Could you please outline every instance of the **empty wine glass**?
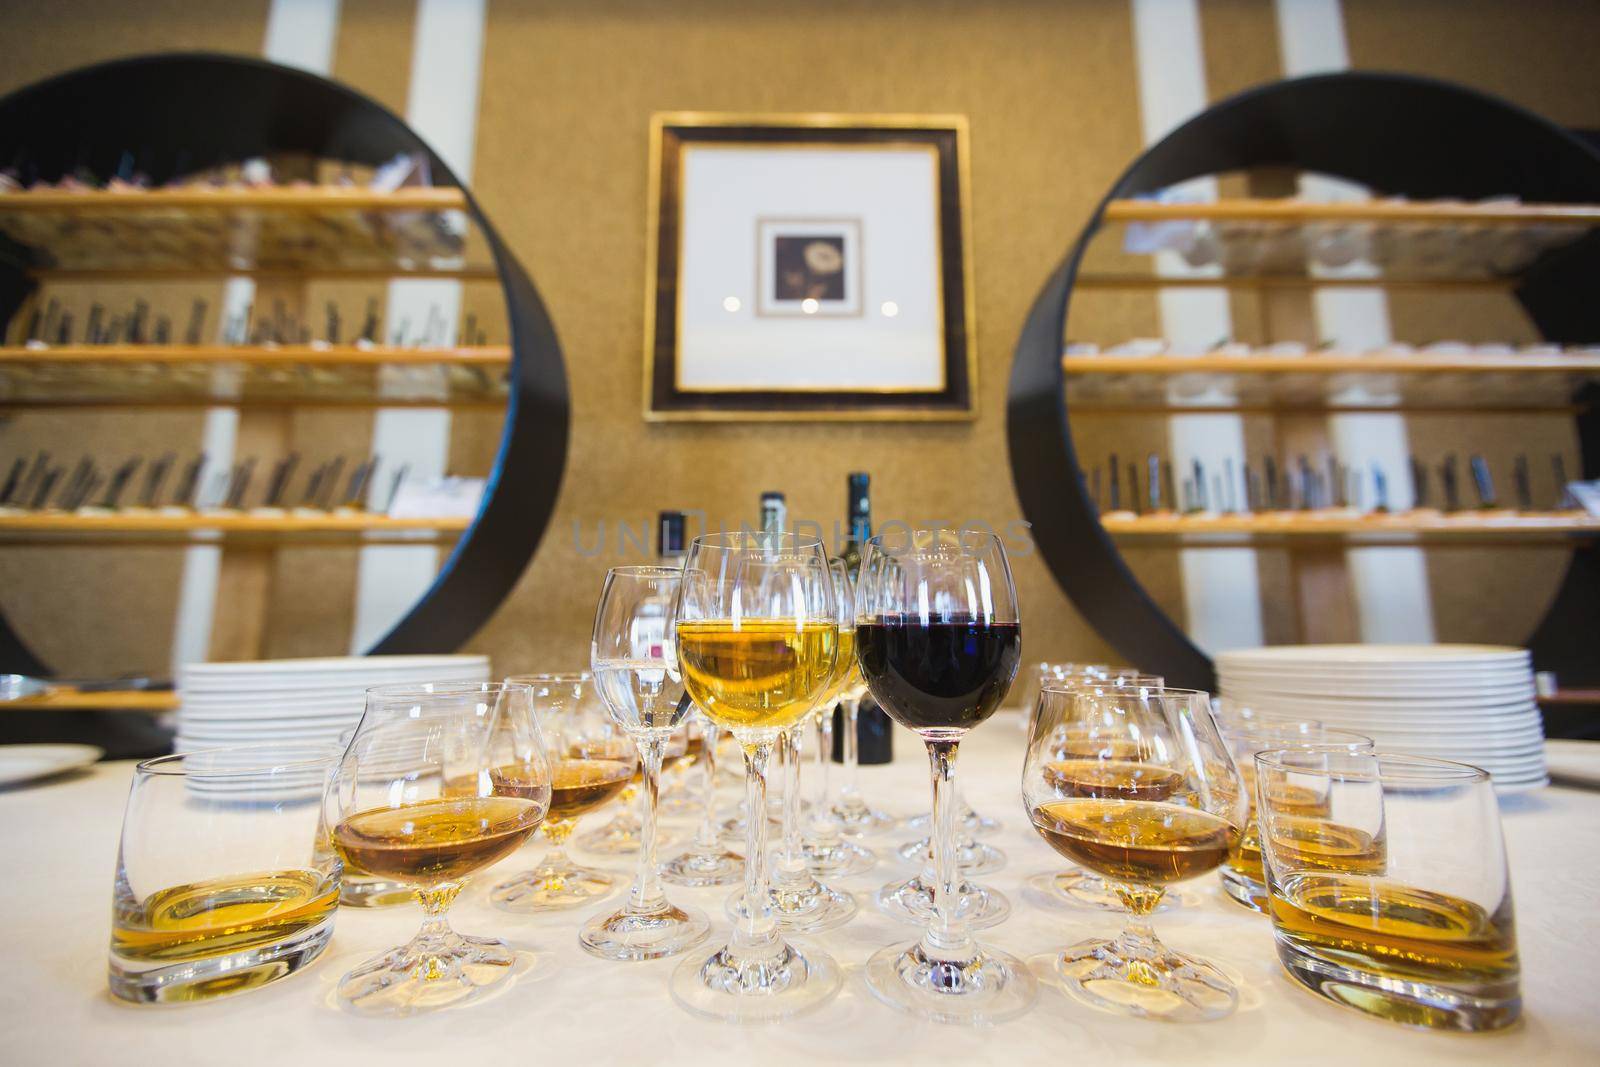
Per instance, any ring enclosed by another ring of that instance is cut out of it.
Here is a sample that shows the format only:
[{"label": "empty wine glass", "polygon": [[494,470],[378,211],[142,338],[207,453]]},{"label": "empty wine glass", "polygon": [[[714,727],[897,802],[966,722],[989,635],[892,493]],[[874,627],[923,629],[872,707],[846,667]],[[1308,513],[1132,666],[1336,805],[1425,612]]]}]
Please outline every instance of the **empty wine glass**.
[{"label": "empty wine glass", "polygon": [[339,1000],[360,1012],[397,1015],[459,1003],[507,980],[516,955],[502,940],[458,935],[445,916],[470,875],[513,853],[540,827],[550,802],[550,769],[528,686],[502,683],[379,686],[368,690],[366,710],[323,798],[323,815],[332,845],[349,869],[410,884],[425,913],[425,923],[413,940],[354,969],[338,983]]},{"label": "empty wine glass", "polygon": [[702,817],[691,847],[664,863],[661,876],[668,883],[693,887],[734,884],[743,878],[743,857],[722,846],[716,794],[719,728],[697,710],[701,742],[696,758],[701,770]]},{"label": "empty wine glass", "polygon": [[656,824],[660,774],[668,745],[689,710],[668,625],[668,612],[680,586],[681,574],[675,567],[619,567],[608,572],[596,613],[591,646],[591,668],[598,690],[614,721],[631,737],[639,752],[643,771],[641,825],[638,872],[626,903],[619,911],[595,916],[580,930],[579,941],[589,953],[607,959],[629,961],[656,959],[684,951],[708,937],[710,924],[702,912],[671,903],[663,892],[656,862]]},{"label": "empty wine glass", "polygon": [[685,562],[682,587],[674,609],[674,628],[685,687],[709,718],[732,731],[746,755],[747,782],[744,908],[729,942],[707,958],[686,960],[671,976],[672,995],[683,1007],[707,1017],[742,1021],[773,1021],[819,1006],[838,991],[843,980],[837,963],[827,954],[784,941],[772,912],[766,873],[766,769],[779,733],[803,722],[831,684],[836,664],[838,629],[827,562],[819,539],[795,534],[740,532],[697,537]]},{"label": "empty wine glass", "polygon": [[842,821],[832,806],[829,782],[833,743],[835,706],[848,690],[859,681],[859,670],[854,652],[855,603],[853,581],[845,560],[837,558],[828,561],[835,594],[835,612],[840,624],[839,651],[833,682],[812,717],[817,750],[816,779],[810,816],[800,841],[804,862],[813,873],[826,876],[848,876],[866,872],[876,864],[876,854],[846,837]]},{"label": "empty wine glass", "polygon": [[636,750],[625,738],[613,736],[614,726],[595,702],[592,676],[586,672],[513,676],[506,681],[530,686],[535,711],[551,756],[551,802],[541,831],[551,846],[538,866],[494,887],[490,898],[505,911],[534,912],[567,909],[610,894],[616,885],[611,873],[576,864],[564,849],[580,817],[612,800],[631,782],[639,766]]},{"label": "empty wine glass", "polygon": [[956,801],[953,779],[959,743],[969,730],[989,718],[1001,703],[1016,674],[1021,652],[1020,624],[1013,581],[1002,543],[992,534],[969,530],[913,530],[902,540],[877,536],[868,542],[858,586],[856,641],[859,664],[874,698],[895,721],[921,735],[929,752],[934,820],[932,921],[919,941],[886,947],[869,958],[866,980],[874,995],[897,1008],[938,1021],[974,1023],[999,1021],[1025,1012],[1036,997],[1037,983],[1022,962],[1011,955],[977,943],[970,935],[967,915],[958,898],[959,878],[955,860]]},{"label": "empty wine glass", "polygon": [[1113,939],[1094,939],[1069,947],[1056,960],[1056,970],[1066,990],[1086,1002],[1117,1013],[1174,1020],[1211,1019],[1230,1013],[1237,1003],[1238,991],[1220,970],[1205,961],[1170,950],[1159,941],[1147,921],[1170,885],[1217,869],[1237,842],[1248,809],[1241,778],[1213,721],[1205,694],[1133,689],[1078,690],[1041,705],[1030,739],[1023,775],[1023,798],[1036,831],[1061,855],[1106,877],[1128,913],[1124,933]]}]

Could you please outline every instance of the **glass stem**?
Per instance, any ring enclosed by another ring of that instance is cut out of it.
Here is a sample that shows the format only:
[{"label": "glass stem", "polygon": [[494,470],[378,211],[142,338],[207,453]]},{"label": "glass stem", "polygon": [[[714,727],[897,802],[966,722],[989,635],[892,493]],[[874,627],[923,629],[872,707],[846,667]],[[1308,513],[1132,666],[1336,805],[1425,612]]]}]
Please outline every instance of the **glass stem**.
[{"label": "glass stem", "polygon": [[846,712],[845,734],[843,740],[844,772],[844,781],[841,791],[841,795],[847,805],[852,804],[859,796],[858,779],[859,757],[859,743],[858,724],[860,704],[860,698],[850,697],[844,701]]},{"label": "glass stem", "polygon": [[667,738],[656,732],[637,740],[643,771],[641,795],[641,826],[638,871],[630,896],[627,910],[633,914],[653,914],[665,909],[666,903],[661,887],[656,861],[657,811],[661,770]]},{"label": "glass stem", "polygon": [[816,716],[817,759],[816,764],[817,781],[814,791],[814,814],[820,818],[827,808],[829,795],[829,766],[831,759],[833,732],[833,709],[830,707],[823,713]]},{"label": "glass stem", "polygon": [[746,821],[746,855],[744,867],[744,916],[735,923],[730,949],[733,956],[746,958],[771,954],[781,945],[768,899],[767,872],[765,857],[767,830],[765,814],[766,792],[766,772],[773,748],[772,740],[740,740],[746,763],[747,810],[750,814]]},{"label": "glass stem", "polygon": [[414,941],[436,941],[454,936],[448,920],[448,909],[462,890],[464,884],[457,882],[445,882],[431,886],[414,889],[414,895],[424,910],[424,921]]},{"label": "glass stem", "polygon": [[708,721],[702,723],[703,735],[703,746],[700,758],[703,765],[702,790],[704,809],[702,821],[696,835],[696,849],[705,855],[713,855],[720,852],[716,797],[716,769],[718,728]]},{"label": "glass stem", "polygon": [[782,822],[783,844],[777,879],[780,885],[811,881],[801,850],[800,816],[801,808],[800,783],[801,744],[804,727],[796,725],[780,732],[780,743],[783,747],[784,801]]},{"label": "glass stem", "polygon": [[958,801],[955,788],[954,773],[958,747],[957,740],[926,740],[930,763],[933,798],[933,896],[934,918],[921,943],[924,954],[931,958],[949,961],[969,960],[976,952],[969,936],[966,920],[957,907],[958,879],[954,839]]}]

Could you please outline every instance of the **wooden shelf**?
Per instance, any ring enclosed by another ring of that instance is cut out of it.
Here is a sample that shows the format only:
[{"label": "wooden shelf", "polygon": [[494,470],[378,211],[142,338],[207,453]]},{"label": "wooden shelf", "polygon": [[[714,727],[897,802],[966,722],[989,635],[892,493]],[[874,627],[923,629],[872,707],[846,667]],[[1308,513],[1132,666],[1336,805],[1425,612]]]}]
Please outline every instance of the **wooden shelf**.
[{"label": "wooden shelf", "polygon": [[336,346],[296,345],[107,345],[0,346],[0,372],[10,363],[125,363],[168,364],[193,363],[365,366],[392,364],[426,365],[449,364],[503,367],[510,364],[511,349],[504,345],[433,347],[340,345]]},{"label": "wooden shelf", "polygon": [[52,280],[100,278],[122,275],[176,280],[220,274],[285,272],[364,276],[420,274],[442,276],[494,274],[492,263],[467,261],[469,215],[466,195],[456,188],[408,188],[385,193],[357,187],[307,186],[251,189],[193,187],[132,191],[47,191],[0,194],[0,231],[27,251],[19,266]]},{"label": "wooden shelf", "polygon": [[1140,538],[1232,540],[1331,538],[1353,541],[1436,540],[1465,539],[1499,541],[1563,541],[1600,536],[1600,518],[1572,512],[1544,513],[1481,511],[1448,513],[1357,514],[1334,510],[1315,512],[1273,512],[1254,514],[1196,514],[1102,515],[1102,526],[1116,538]]},{"label": "wooden shelf", "polygon": [[0,193],[0,215],[36,213],[136,214],[154,211],[246,211],[314,213],[329,211],[405,212],[465,210],[468,204],[462,190],[451,187],[407,187],[385,192],[357,186],[311,185],[307,186],[217,187],[197,185],[133,190],[43,190]]},{"label": "wooden shelf", "polygon": [[320,546],[341,547],[379,543],[420,544],[452,544],[471,522],[461,517],[399,518],[364,512],[301,512],[225,511],[177,513],[129,510],[110,512],[69,512],[49,511],[0,514],[0,544],[70,544],[103,543],[121,546],[185,544],[200,541],[255,542],[270,545],[285,542],[304,547]]},{"label": "wooden shelf", "polygon": [[1301,356],[1254,355],[1246,356],[1201,355],[1193,356],[1133,356],[1103,355],[1063,356],[1063,368],[1070,374],[1177,374],[1200,373],[1253,374],[1331,374],[1354,373],[1415,374],[1473,373],[1517,374],[1580,373],[1600,376],[1600,354],[1524,355],[1447,354],[1420,352],[1413,354],[1370,354],[1309,353]]},{"label": "wooden shelf", "polygon": [[1314,353],[1301,356],[1251,355],[1148,356],[1086,355],[1063,356],[1068,405],[1081,409],[1136,412],[1272,411],[1461,411],[1492,410],[1575,414],[1574,395],[1583,384],[1600,379],[1600,354],[1525,355],[1421,354],[1373,354]]},{"label": "wooden shelf", "polygon": [[1191,203],[1172,203],[1141,199],[1111,200],[1104,215],[1106,221],[1131,222],[1198,221],[1263,222],[1286,224],[1317,222],[1369,222],[1425,225],[1443,223],[1518,226],[1555,224],[1587,227],[1600,226],[1600,205],[1480,203],[1440,201],[1339,201],[1317,202],[1288,199],[1228,199]]},{"label": "wooden shelf", "polygon": [[160,713],[178,710],[180,700],[178,694],[172,690],[146,690],[84,691],[63,687],[37,695],[0,703],[0,716],[9,711],[74,711],[91,710]]},{"label": "wooden shelf", "polygon": [[511,349],[503,345],[438,348],[379,346],[235,346],[95,345],[91,346],[0,347],[0,407],[251,406],[504,406],[508,396]]}]

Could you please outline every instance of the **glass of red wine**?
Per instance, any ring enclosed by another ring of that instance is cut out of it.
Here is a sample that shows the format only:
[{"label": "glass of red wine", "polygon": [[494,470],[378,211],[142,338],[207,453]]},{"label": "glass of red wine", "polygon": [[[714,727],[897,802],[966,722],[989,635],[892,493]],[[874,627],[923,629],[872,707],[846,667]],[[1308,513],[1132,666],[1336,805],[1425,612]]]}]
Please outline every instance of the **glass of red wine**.
[{"label": "glass of red wine", "polygon": [[895,721],[922,736],[929,753],[933,794],[934,915],[921,940],[880,949],[867,963],[866,980],[873,993],[887,1003],[918,1016],[942,1022],[980,1024],[1000,1021],[1026,1012],[1037,995],[1037,982],[1020,959],[974,942],[960,901],[956,849],[957,802],[954,775],[958,746],[968,730],[992,716],[1014,680],[1020,659],[1020,625],[1014,585],[1003,545],[992,533],[971,529],[935,529],[883,534],[869,541],[859,578],[856,633],[858,662],[874,698]]}]

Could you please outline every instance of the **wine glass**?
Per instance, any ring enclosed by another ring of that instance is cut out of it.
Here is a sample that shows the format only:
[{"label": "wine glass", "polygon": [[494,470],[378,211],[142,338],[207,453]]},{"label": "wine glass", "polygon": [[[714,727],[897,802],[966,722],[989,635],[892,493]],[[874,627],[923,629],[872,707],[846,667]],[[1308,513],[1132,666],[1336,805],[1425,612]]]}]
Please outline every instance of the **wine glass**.
[{"label": "wine glass", "polygon": [[833,681],[812,718],[817,749],[816,780],[810,817],[801,840],[801,849],[806,865],[815,875],[846,876],[864,873],[877,864],[874,853],[846,837],[842,820],[830,803],[829,777],[833,742],[835,706],[851,686],[859,683],[859,670],[854,652],[855,603],[853,580],[845,560],[835,557],[829,561],[830,576],[833,582],[836,617],[839,621],[839,649]]},{"label": "wine glass", "polygon": [[[1040,715],[1060,714],[1054,707],[1055,702],[1070,701],[1075,693],[1082,691],[1094,692],[1124,688],[1139,688],[1151,691],[1166,690],[1163,677],[1139,674],[1129,669],[1101,667],[1097,674],[1080,676],[1046,683],[1041,689],[1026,721],[1030,734]],[[1119,912],[1126,909],[1112,884],[1100,876],[1075,866],[1069,870],[1036,875],[1026,884],[1051,900]],[[1064,727],[1058,729],[1057,750],[1064,758],[1087,742]],[[1166,894],[1157,909],[1164,912],[1178,903],[1177,894]],[[1199,693],[1193,690],[1172,690],[1174,692]]]},{"label": "wine glass", "polygon": [[1064,950],[1055,963],[1067,991],[1093,1005],[1122,1014],[1186,1021],[1221,1017],[1234,1010],[1239,993],[1213,964],[1170,950],[1158,940],[1148,920],[1170,885],[1217,869],[1238,842],[1248,808],[1240,776],[1212,719],[1206,694],[1127,688],[1075,691],[1042,707],[1031,734],[1023,774],[1023,798],[1036,831],[1061,855],[1107,878],[1127,911],[1126,928],[1117,938],[1088,940]]},{"label": "wine glass", "polygon": [[[1255,778],[1254,757],[1260,752],[1312,746],[1323,751],[1340,750],[1353,753],[1371,752],[1374,744],[1371,738],[1354,732],[1327,727],[1318,720],[1249,721],[1237,719],[1219,721],[1219,729],[1239,770],[1250,808],[1240,840],[1219,870],[1224,893],[1232,900],[1253,911],[1266,913],[1269,896],[1264,876],[1261,844],[1255,812]],[[1290,786],[1282,786],[1290,793],[1278,799],[1282,808],[1292,807],[1297,800],[1308,800],[1303,790],[1296,794]]]},{"label": "wine glass", "polygon": [[592,675],[586,672],[513,676],[506,681],[530,686],[535,711],[549,751],[551,766],[551,801],[542,829],[551,846],[538,866],[494,887],[490,898],[503,910],[533,913],[571,908],[612,893],[616,879],[608,872],[579,865],[570,858],[565,847],[580,817],[610,801],[629,785],[640,765],[632,744],[611,734],[612,724],[594,704]]},{"label": "wine glass", "polygon": [[858,586],[856,644],[861,671],[876,701],[897,722],[923,736],[930,760],[934,821],[932,921],[919,941],[887,947],[872,955],[866,967],[867,985],[884,1002],[923,1017],[944,1022],[987,1023],[1013,1017],[1029,1009],[1037,994],[1037,983],[1020,959],[973,941],[958,893],[954,772],[959,743],[970,729],[988,719],[1000,705],[1017,672],[1021,650],[1020,624],[1012,576],[1003,546],[994,534],[972,530],[912,530],[903,541],[879,535],[868,542]]},{"label": "wine glass", "polygon": [[637,875],[626,903],[618,911],[593,917],[580,932],[579,939],[584,949],[601,958],[623,961],[658,959],[687,950],[709,936],[710,921],[697,910],[672,904],[663,892],[656,860],[657,809],[660,774],[669,743],[689,710],[668,625],[668,611],[682,580],[678,568],[652,567],[614,567],[606,577],[595,618],[591,647],[591,667],[598,690],[614,721],[631,737],[639,751],[643,768],[641,830]]},{"label": "wine glass", "polygon": [[466,1001],[509,978],[516,954],[501,940],[459,935],[448,924],[447,911],[470,875],[513,853],[540,827],[550,802],[550,769],[528,686],[503,683],[440,683],[369,688],[365,711],[323,797],[323,817],[332,845],[348,869],[409,884],[426,915],[421,930],[410,942],[361,965],[340,980],[339,1001],[360,1012],[400,1015]]},{"label": "wine glass", "polygon": [[783,939],[771,907],[765,860],[766,769],[779,733],[803,722],[829,687],[836,666],[838,629],[826,556],[818,539],[794,534],[739,531],[696,537],[685,561],[682,586],[673,613],[679,659],[687,691],[712,721],[731,730],[745,752],[747,792],[744,908],[729,942],[709,957],[687,959],[671,976],[672,996],[689,1011],[709,1017],[750,1022],[778,1020],[818,1006],[839,990],[843,978],[835,960],[810,947],[803,952]]}]

